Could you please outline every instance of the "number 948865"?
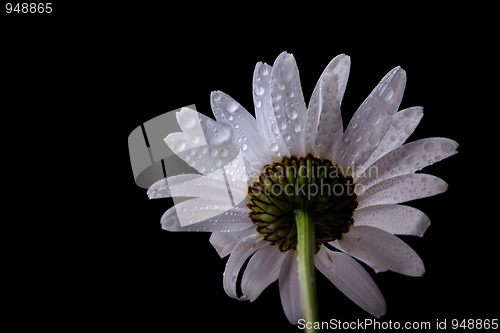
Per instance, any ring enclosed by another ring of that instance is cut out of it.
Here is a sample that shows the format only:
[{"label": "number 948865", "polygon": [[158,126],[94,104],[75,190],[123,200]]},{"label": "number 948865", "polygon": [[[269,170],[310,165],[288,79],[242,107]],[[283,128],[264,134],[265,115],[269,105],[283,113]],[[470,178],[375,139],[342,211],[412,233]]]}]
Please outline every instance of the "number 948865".
[{"label": "number 948865", "polygon": [[52,13],[53,8],[52,7],[52,3],[6,3],[5,8],[7,14],[14,13],[23,14],[27,14],[29,13],[34,14],[38,13],[39,14],[48,14]]}]

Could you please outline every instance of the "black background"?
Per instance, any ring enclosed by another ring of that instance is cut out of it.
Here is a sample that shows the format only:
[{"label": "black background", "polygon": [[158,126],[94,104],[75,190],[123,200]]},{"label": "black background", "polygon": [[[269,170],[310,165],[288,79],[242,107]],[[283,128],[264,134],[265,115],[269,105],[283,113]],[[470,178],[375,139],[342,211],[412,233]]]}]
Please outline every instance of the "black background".
[{"label": "black background", "polygon": [[[184,8],[146,4],[96,5],[56,4],[53,17],[2,17],[3,105],[17,131],[22,129],[31,145],[23,167],[4,166],[10,173],[22,175],[10,188],[22,195],[8,200],[25,206],[16,226],[21,226],[7,260],[12,266],[11,308],[20,316],[19,323],[33,322],[54,327],[128,328],[138,331],[169,331],[181,327],[232,332],[242,329],[254,331],[299,331],[288,322],[281,308],[277,283],[271,284],[255,302],[239,302],[228,297],[222,287],[222,276],[227,258],[221,260],[204,233],[171,233],[161,230],[159,221],[163,212],[173,204],[170,199],[149,201],[144,190],[135,185],[128,155],[127,138],[130,132],[142,123],[165,112],[191,104],[210,116],[209,94],[213,90],[225,91],[253,113],[251,78],[256,61],[271,63],[284,50],[295,54],[306,102],[326,64],[339,53],[351,55],[351,70],[342,108],[345,126],[363,100],[388,71],[399,64],[407,72],[408,80],[401,108],[424,105],[424,117],[409,140],[438,136],[454,139],[460,144],[459,154],[422,170],[442,178],[450,185],[446,194],[407,203],[424,211],[432,222],[424,237],[400,237],[419,253],[427,270],[422,278],[412,278],[389,272],[376,274],[368,270],[386,298],[388,312],[379,321],[430,321],[434,327],[437,320],[466,319],[498,318],[497,181],[495,125],[497,82],[493,31],[485,8],[442,10],[416,7],[390,11],[385,8],[341,8],[310,5],[273,7],[261,4],[231,9],[220,5]],[[320,320],[371,318],[318,273]],[[6,144],[9,157],[20,153]],[[5,131],[6,142],[12,142],[13,134]]]}]

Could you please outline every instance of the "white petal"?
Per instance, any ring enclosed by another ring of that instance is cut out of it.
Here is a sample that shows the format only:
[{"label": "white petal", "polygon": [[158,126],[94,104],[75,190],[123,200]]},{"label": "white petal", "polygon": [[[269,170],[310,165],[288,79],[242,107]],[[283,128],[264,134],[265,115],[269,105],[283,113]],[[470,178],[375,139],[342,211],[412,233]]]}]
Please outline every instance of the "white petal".
[{"label": "white petal", "polygon": [[257,233],[250,236],[238,242],[231,253],[226,266],[223,277],[223,287],[228,296],[240,300],[246,300],[246,296],[238,297],[237,294],[236,285],[239,272],[246,261],[253,253],[263,246],[269,244],[261,238],[263,236]]},{"label": "white petal", "polygon": [[226,183],[221,171],[217,177],[213,177],[206,176],[198,174],[186,174],[169,177],[153,184],[147,192],[150,199],[165,197],[197,197],[226,200],[224,199],[229,199],[229,196]]},{"label": "white petal", "polygon": [[156,182],[148,188],[147,194],[150,199],[167,198],[172,197],[172,195],[169,184],[177,184],[192,180],[200,177],[200,174],[185,174],[169,177],[170,183],[167,178],[162,179]]},{"label": "white petal", "polygon": [[237,157],[240,151],[238,147],[232,141],[233,132],[231,126],[225,123],[217,122],[212,119],[189,108],[183,108],[175,114],[183,132],[170,133],[165,139],[166,143],[172,151],[187,163],[190,167],[194,168],[203,174],[208,174],[226,165]]},{"label": "white petal", "polygon": [[199,132],[200,128],[198,125],[200,122],[200,116],[203,116],[195,110],[188,107],[184,107],[175,114],[178,123],[182,131],[183,132],[190,135],[195,135],[202,134],[202,132]]},{"label": "white petal", "polygon": [[[173,197],[197,197],[220,200],[222,205],[234,205],[238,204],[246,198],[248,191],[247,177],[245,163],[240,153],[237,158],[227,165],[206,175],[194,174],[185,174],[174,176],[158,181],[150,187],[147,193],[150,199]],[[177,203],[175,198],[173,203]]]},{"label": "white petal", "polygon": [[374,205],[399,203],[436,195],[445,192],[447,189],[447,184],[441,179],[437,177],[425,174],[412,174],[394,177],[386,180],[371,187],[365,191],[359,196],[358,205],[358,209]]},{"label": "white petal", "polygon": [[251,225],[249,228],[244,230],[232,232],[214,231],[211,235],[209,239],[210,242],[216,250],[220,257],[222,258],[230,254],[239,241],[253,234],[256,234],[257,232]]},{"label": "white petal", "polygon": [[400,111],[396,113],[389,129],[381,141],[368,160],[363,165],[360,169],[366,169],[382,156],[391,151],[401,146],[413,132],[419,123],[423,116],[423,107],[412,107]]},{"label": "white petal", "polygon": [[362,176],[358,178],[357,183],[361,184],[367,188],[382,181],[395,176],[412,173],[441,160],[453,155],[457,153],[456,149],[459,144],[450,139],[442,138],[426,138],[406,144],[386,154],[373,164]]},{"label": "white petal", "polygon": [[389,270],[409,276],[423,276],[425,269],[422,261],[414,250],[396,236],[377,228],[366,226],[353,226],[349,232],[343,235],[342,239],[336,241],[337,245],[342,250],[370,266],[377,272],[381,272]]},{"label": "white petal", "polygon": [[298,320],[303,317],[302,306],[300,292],[300,287],[298,277],[298,268],[297,255],[296,251],[287,251],[279,276],[279,287],[281,300],[283,309],[287,318],[291,324],[296,325],[298,324]]},{"label": "white petal", "polygon": [[333,59],[324,70],[313,92],[310,100],[304,125],[306,147],[306,151],[311,152],[316,155],[324,156],[330,159],[335,163],[340,162],[336,158],[340,144],[343,131],[342,119],[340,109],[341,103],[345,90],[349,73],[350,61],[350,57],[342,54]]},{"label": "white petal", "polygon": [[412,235],[422,237],[430,224],[430,220],[424,213],[417,209],[409,206],[391,204],[366,207],[355,210],[353,217],[355,226],[368,226],[375,227],[393,234],[408,235]]},{"label": "white petal", "polygon": [[336,287],[356,304],[377,318],[384,314],[386,310],[386,304],[383,296],[379,289],[371,277],[359,263],[346,254],[339,252],[334,252],[323,246],[315,256],[315,267],[332,282]]},{"label": "white petal", "polygon": [[299,156],[305,155],[304,132],[303,126],[306,113],[306,109],[299,76],[299,72],[293,55],[283,52],[278,56],[273,65],[272,70],[271,93],[272,103],[277,122],[278,127],[290,153]]},{"label": "white petal", "polygon": [[219,215],[210,218],[197,223],[181,227],[176,209],[183,210],[193,210],[196,219],[200,217],[197,215],[204,211],[206,207],[203,205],[203,201],[194,199],[182,202],[168,209],[163,215],[161,219],[161,224],[163,229],[169,231],[187,231],[204,232],[223,231],[227,232],[244,230],[247,229],[253,225],[248,216],[248,209],[245,202],[240,203],[238,206],[232,207],[228,210],[223,212]]},{"label": "white petal", "polygon": [[254,117],[236,101],[228,95],[220,91],[215,91],[211,93],[211,104],[214,115],[218,121],[229,124],[233,130],[233,134],[231,138],[232,142],[240,148],[245,160],[256,163],[255,168],[258,169],[269,162],[271,157],[263,143],[259,134],[256,121]]},{"label": "white petal", "polygon": [[344,133],[342,138],[340,154],[342,159],[342,166],[346,169],[351,168],[355,169],[363,164],[372,154],[383,138],[390,126],[401,101],[406,83],[406,72],[399,67],[396,67],[385,76],[365,100],[358,109],[351,120]]},{"label": "white petal", "polygon": [[243,275],[241,284],[242,292],[250,301],[254,301],[261,293],[266,288],[273,282],[278,279],[282,264],[286,256],[286,253],[280,252],[276,246],[271,246],[269,242],[269,245],[262,248],[250,259]]},{"label": "white petal", "polygon": [[171,197],[171,193],[169,189],[167,180],[166,178],[158,181],[151,185],[147,192],[149,199],[166,198]]},{"label": "white petal", "polygon": [[257,126],[263,142],[272,155],[276,157],[290,155],[288,150],[279,131],[272,105],[271,92],[271,77],[272,67],[264,63],[260,62],[256,64],[253,79],[253,96]]}]

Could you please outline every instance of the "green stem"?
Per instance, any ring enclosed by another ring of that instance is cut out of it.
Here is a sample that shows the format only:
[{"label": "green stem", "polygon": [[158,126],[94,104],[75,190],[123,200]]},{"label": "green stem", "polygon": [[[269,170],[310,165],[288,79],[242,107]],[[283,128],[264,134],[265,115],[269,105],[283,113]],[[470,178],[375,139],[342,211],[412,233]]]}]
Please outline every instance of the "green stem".
[{"label": "green stem", "polygon": [[[298,262],[298,271],[302,304],[303,312],[305,321],[311,324],[308,326],[314,326],[314,322],[318,322],[318,313],[315,275],[314,254],[315,248],[314,225],[309,219],[308,213],[304,210],[295,210],[295,216],[297,227],[297,240]],[[319,331],[313,328],[304,330],[309,333]]]}]

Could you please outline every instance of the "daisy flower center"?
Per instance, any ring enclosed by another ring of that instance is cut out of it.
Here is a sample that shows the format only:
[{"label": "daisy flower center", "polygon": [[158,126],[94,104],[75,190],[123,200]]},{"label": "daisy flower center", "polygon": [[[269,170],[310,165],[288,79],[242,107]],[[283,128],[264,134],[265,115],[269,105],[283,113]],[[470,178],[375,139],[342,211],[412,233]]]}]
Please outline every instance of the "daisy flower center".
[{"label": "daisy flower center", "polygon": [[314,231],[316,252],[321,244],[341,238],[343,233],[347,233],[353,223],[353,214],[357,206],[357,198],[354,192],[354,185],[352,177],[343,174],[340,168],[329,160],[318,158],[309,154],[304,157],[284,156],[281,161],[265,166],[256,181],[249,186],[248,190],[250,217],[258,232],[264,235],[264,239],[279,247],[282,252],[297,248],[297,229],[295,215],[298,211],[304,211],[310,216],[310,220],[314,225]]}]

